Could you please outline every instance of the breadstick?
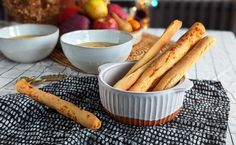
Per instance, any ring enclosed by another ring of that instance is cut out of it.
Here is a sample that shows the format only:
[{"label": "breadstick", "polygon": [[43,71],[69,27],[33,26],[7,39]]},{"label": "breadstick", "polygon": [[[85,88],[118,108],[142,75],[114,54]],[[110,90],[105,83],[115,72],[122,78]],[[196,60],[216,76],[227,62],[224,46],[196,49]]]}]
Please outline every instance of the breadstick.
[{"label": "breadstick", "polygon": [[171,42],[165,46],[160,52],[161,53],[157,53],[159,54],[153,58],[148,62],[130,74],[126,76],[125,76],[114,85],[114,88],[121,90],[128,90],[138,79],[147,68],[159,57],[173,45],[175,44],[172,42]]},{"label": "breadstick", "polygon": [[167,89],[173,87],[185,74],[191,67],[194,63],[196,63],[199,58],[203,56],[208,49],[215,43],[215,38],[214,38],[210,36],[206,36],[197,43],[184,57],[167,72],[159,82],[155,88],[152,90],[157,91]]},{"label": "breadstick", "polygon": [[80,124],[85,127],[92,129],[99,129],[101,125],[101,122],[96,116],[89,112],[80,108],[79,108],[75,105],[67,101],[63,100],[58,97],[54,95],[43,91],[33,87],[27,82],[23,79],[22,80],[18,80],[16,84],[16,90],[21,93],[27,95],[33,99],[49,107],[50,108],[57,110],[56,111]]},{"label": "breadstick", "polygon": [[182,24],[182,22],[178,20],[174,20],[167,28],[160,38],[148,51],[129,71],[125,76],[127,76],[129,75],[136,70],[153,58],[170,40],[173,35],[181,28]]},{"label": "breadstick", "polygon": [[202,38],[205,32],[205,30],[204,26],[200,23],[194,23],[191,27],[177,42],[171,49],[166,52],[151,64],[149,68],[145,70],[143,74],[141,76],[136,82],[129,90],[131,91],[140,92],[147,92],[150,87],[156,85],[153,83],[155,83],[160,79],[162,75],[166,72],[176,63],[185,55],[194,44]]}]

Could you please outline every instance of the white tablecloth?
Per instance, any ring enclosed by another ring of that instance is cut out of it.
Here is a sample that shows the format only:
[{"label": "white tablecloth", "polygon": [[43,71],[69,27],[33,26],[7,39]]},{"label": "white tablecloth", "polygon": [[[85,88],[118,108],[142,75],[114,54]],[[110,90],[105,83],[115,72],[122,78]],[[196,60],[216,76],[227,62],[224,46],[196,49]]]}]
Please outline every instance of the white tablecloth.
[{"label": "white tablecloth", "polygon": [[[217,41],[215,47],[210,50],[189,72],[188,77],[195,79],[200,79],[217,80],[221,82],[226,90],[228,95],[230,99],[231,108],[229,118],[229,124],[227,134],[227,138],[226,143],[230,145],[236,143],[236,40],[234,35],[232,32],[222,31],[208,31],[207,33],[212,36],[216,37]],[[35,76],[39,78],[40,76],[50,74],[56,74],[61,73],[69,75],[71,74],[78,75],[79,73],[74,71],[69,68],[63,66],[53,61],[49,58],[39,62],[31,64],[21,64],[11,61],[6,58],[0,53],[0,95],[11,93],[15,93],[14,85],[17,78],[24,76]],[[147,32],[160,36],[164,29],[148,29]],[[187,30],[183,29],[174,36],[174,41],[180,36]]]}]

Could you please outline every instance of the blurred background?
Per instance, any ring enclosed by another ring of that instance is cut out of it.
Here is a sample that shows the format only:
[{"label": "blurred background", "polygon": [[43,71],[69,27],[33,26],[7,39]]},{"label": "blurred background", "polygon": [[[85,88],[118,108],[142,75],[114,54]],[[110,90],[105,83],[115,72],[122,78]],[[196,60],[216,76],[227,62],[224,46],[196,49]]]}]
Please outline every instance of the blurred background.
[{"label": "blurred background", "polygon": [[[228,30],[232,31],[236,34],[236,0],[139,0],[135,1],[131,0],[111,0],[118,3],[123,3],[123,5],[132,6],[131,2],[135,3],[136,1],[136,6],[141,9],[148,10],[148,16],[150,20],[149,26],[155,28],[162,27],[166,27],[174,19],[179,19],[183,21],[184,27],[190,27],[194,22],[198,21],[203,22],[207,29]],[[140,15],[142,15],[141,13],[140,11]]]},{"label": "blurred background", "polygon": [[[183,21],[184,27],[188,27],[195,22],[198,21],[202,22],[206,27],[207,29],[226,30],[232,31],[236,34],[236,0],[111,0],[111,2],[119,4],[126,9],[126,11],[135,16],[136,19],[142,20],[146,28],[150,27],[155,28],[165,27],[174,19],[179,19]],[[1,0],[0,7],[0,19],[2,20],[7,19],[7,15],[4,13],[3,0]],[[74,0],[61,0],[65,3]],[[21,0],[24,1],[26,0]],[[49,0],[52,1],[54,0]]]}]

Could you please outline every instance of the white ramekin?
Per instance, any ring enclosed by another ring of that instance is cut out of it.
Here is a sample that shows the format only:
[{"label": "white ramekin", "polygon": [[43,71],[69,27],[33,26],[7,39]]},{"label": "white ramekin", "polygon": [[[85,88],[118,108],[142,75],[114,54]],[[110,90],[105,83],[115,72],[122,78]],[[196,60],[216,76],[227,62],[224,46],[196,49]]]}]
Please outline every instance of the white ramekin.
[{"label": "white ramekin", "polygon": [[138,92],[123,91],[113,88],[112,85],[124,76],[126,72],[130,69],[134,62],[125,62],[123,63],[112,63],[103,65],[98,68],[100,72],[98,77],[99,83],[99,89],[101,102],[103,106],[105,111],[114,119],[121,122],[126,124],[137,125],[142,125],[146,126],[151,125],[159,125],[164,123],[176,117],[178,114],[183,104],[184,97],[185,95],[185,91],[190,89],[194,85],[191,81],[184,76],[181,81],[174,87],[170,89],[161,91],[137,93]]}]

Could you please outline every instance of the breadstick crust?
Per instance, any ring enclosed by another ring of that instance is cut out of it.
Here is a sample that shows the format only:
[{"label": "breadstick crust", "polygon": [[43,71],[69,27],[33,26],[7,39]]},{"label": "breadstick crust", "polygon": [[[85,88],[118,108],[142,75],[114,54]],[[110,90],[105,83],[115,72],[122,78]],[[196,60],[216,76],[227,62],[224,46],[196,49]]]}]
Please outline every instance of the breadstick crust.
[{"label": "breadstick crust", "polygon": [[16,90],[20,93],[24,94],[30,97],[36,101],[45,105],[49,107],[50,108],[54,109],[61,114],[73,120],[77,123],[78,123],[87,128],[95,130],[100,128],[101,126],[101,121],[93,114],[85,110],[84,110],[69,102],[61,99],[58,97],[54,95],[43,91],[33,87],[27,82],[25,81],[27,80],[21,79],[23,80],[18,80],[16,84]]},{"label": "breadstick crust", "polygon": [[[161,56],[161,54],[168,50],[170,47],[174,45],[174,44],[175,43],[171,42],[169,43],[162,49],[158,55],[153,58],[148,62],[130,74],[126,76],[125,76],[114,85],[113,87],[120,90],[128,90],[138,79],[142,74],[156,59]],[[153,87],[155,87],[154,85]]]},{"label": "breadstick crust", "polygon": [[160,51],[171,39],[174,34],[181,28],[182,24],[182,22],[178,20],[174,20],[167,28],[160,38],[148,51],[128,72],[125,76],[127,76],[129,75],[142,66],[150,60],[156,55],[160,52]]},{"label": "breadstick crust", "polygon": [[148,91],[151,87],[156,85],[153,83],[158,83],[158,81],[164,74],[187,53],[193,45],[203,37],[205,32],[205,28],[202,23],[196,22],[191,27],[177,42],[170,50],[166,52],[150,65],[150,67],[144,71],[144,72],[141,76],[136,82],[129,90],[129,91],[140,92],[144,92]]},{"label": "breadstick crust", "polygon": [[157,85],[153,90],[154,91],[158,91],[171,88],[172,87],[179,82],[179,81],[186,73],[192,66],[194,64],[213,46],[216,41],[214,37],[210,36],[206,36],[197,43],[183,58],[166,73]]}]

